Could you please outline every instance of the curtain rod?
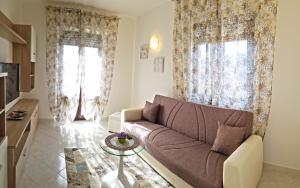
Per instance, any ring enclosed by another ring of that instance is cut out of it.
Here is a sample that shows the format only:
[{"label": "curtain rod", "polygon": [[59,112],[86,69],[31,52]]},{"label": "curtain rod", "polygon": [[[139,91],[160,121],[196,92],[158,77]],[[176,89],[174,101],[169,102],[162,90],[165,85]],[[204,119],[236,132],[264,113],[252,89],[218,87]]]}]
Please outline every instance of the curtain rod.
[{"label": "curtain rod", "polygon": [[69,3],[63,2],[51,1],[47,3],[46,2],[46,7],[52,7],[61,8],[65,8],[67,10],[77,9],[81,11],[87,11],[94,12],[100,14],[104,16],[111,17],[116,17],[117,19],[121,19],[120,18],[117,14],[117,13],[110,11],[102,9],[77,3]]}]

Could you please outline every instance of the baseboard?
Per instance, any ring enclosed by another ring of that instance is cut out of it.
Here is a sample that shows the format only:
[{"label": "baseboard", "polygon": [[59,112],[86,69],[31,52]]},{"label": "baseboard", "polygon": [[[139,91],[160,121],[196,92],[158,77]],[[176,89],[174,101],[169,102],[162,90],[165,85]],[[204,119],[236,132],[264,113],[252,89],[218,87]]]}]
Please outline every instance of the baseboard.
[{"label": "baseboard", "polygon": [[53,121],[54,123],[54,119],[52,118],[45,118],[43,117],[38,119],[41,121]]},{"label": "baseboard", "polygon": [[280,164],[276,164],[268,161],[264,161],[264,164],[271,165],[277,167],[283,168],[291,170],[299,171],[300,173],[300,169],[294,168]]},{"label": "baseboard", "polygon": [[109,116],[102,116],[101,119],[101,121],[106,120],[108,120]]}]

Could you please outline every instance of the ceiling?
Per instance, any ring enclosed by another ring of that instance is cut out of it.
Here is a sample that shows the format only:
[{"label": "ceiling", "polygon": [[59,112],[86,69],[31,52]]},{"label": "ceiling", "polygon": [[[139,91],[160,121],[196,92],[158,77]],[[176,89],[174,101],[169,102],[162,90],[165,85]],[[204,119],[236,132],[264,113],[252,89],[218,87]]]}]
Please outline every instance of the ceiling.
[{"label": "ceiling", "polygon": [[[81,4],[94,7],[96,8],[103,9],[121,14],[123,14],[131,16],[138,16],[142,15],[147,12],[164,3],[169,1],[171,0],[55,0],[55,2],[74,3]],[[38,2],[40,3],[41,1],[48,2],[52,2],[54,1],[44,0],[23,0],[23,2]]]}]

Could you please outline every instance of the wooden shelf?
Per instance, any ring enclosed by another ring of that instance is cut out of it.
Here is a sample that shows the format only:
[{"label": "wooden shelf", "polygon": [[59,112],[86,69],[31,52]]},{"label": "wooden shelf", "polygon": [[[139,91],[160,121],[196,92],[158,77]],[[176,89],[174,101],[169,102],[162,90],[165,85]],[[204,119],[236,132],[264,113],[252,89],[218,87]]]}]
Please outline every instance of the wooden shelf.
[{"label": "wooden shelf", "polygon": [[26,115],[23,120],[19,121],[7,121],[7,128],[8,144],[8,148],[12,148],[16,149],[21,140],[22,136],[24,133],[31,119],[31,116],[38,105],[38,100],[30,99],[22,99],[14,106],[8,111],[8,113],[15,110],[20,111],[26,111]]},{"label": "wooden shelf", "polygon": [[7,39],[7,40],[12,42],[15,43],[22,44],[26,44],[27,42],[21,37],[12,29],[0,22],[0,36],[3,38]]},{"label": "wooden shelf", "polygon": [[0,11],[0,37],[4,38],[14,43],[23,44],[27,44],[26,40],[25,40],[18,34],[13,30],[13,25],[9,19]]}]

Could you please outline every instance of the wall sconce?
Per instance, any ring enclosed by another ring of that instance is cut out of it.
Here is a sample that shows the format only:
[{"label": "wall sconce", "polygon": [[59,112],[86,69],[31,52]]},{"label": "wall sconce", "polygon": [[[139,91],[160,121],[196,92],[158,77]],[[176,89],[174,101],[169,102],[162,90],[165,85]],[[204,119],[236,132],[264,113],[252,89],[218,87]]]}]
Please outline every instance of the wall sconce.
[{"label": "wall sconce", "polygon": [[150,48],[153,50],[157,50],[159,47],[159,40],[157,36],[152,36],[150,40]]}]

